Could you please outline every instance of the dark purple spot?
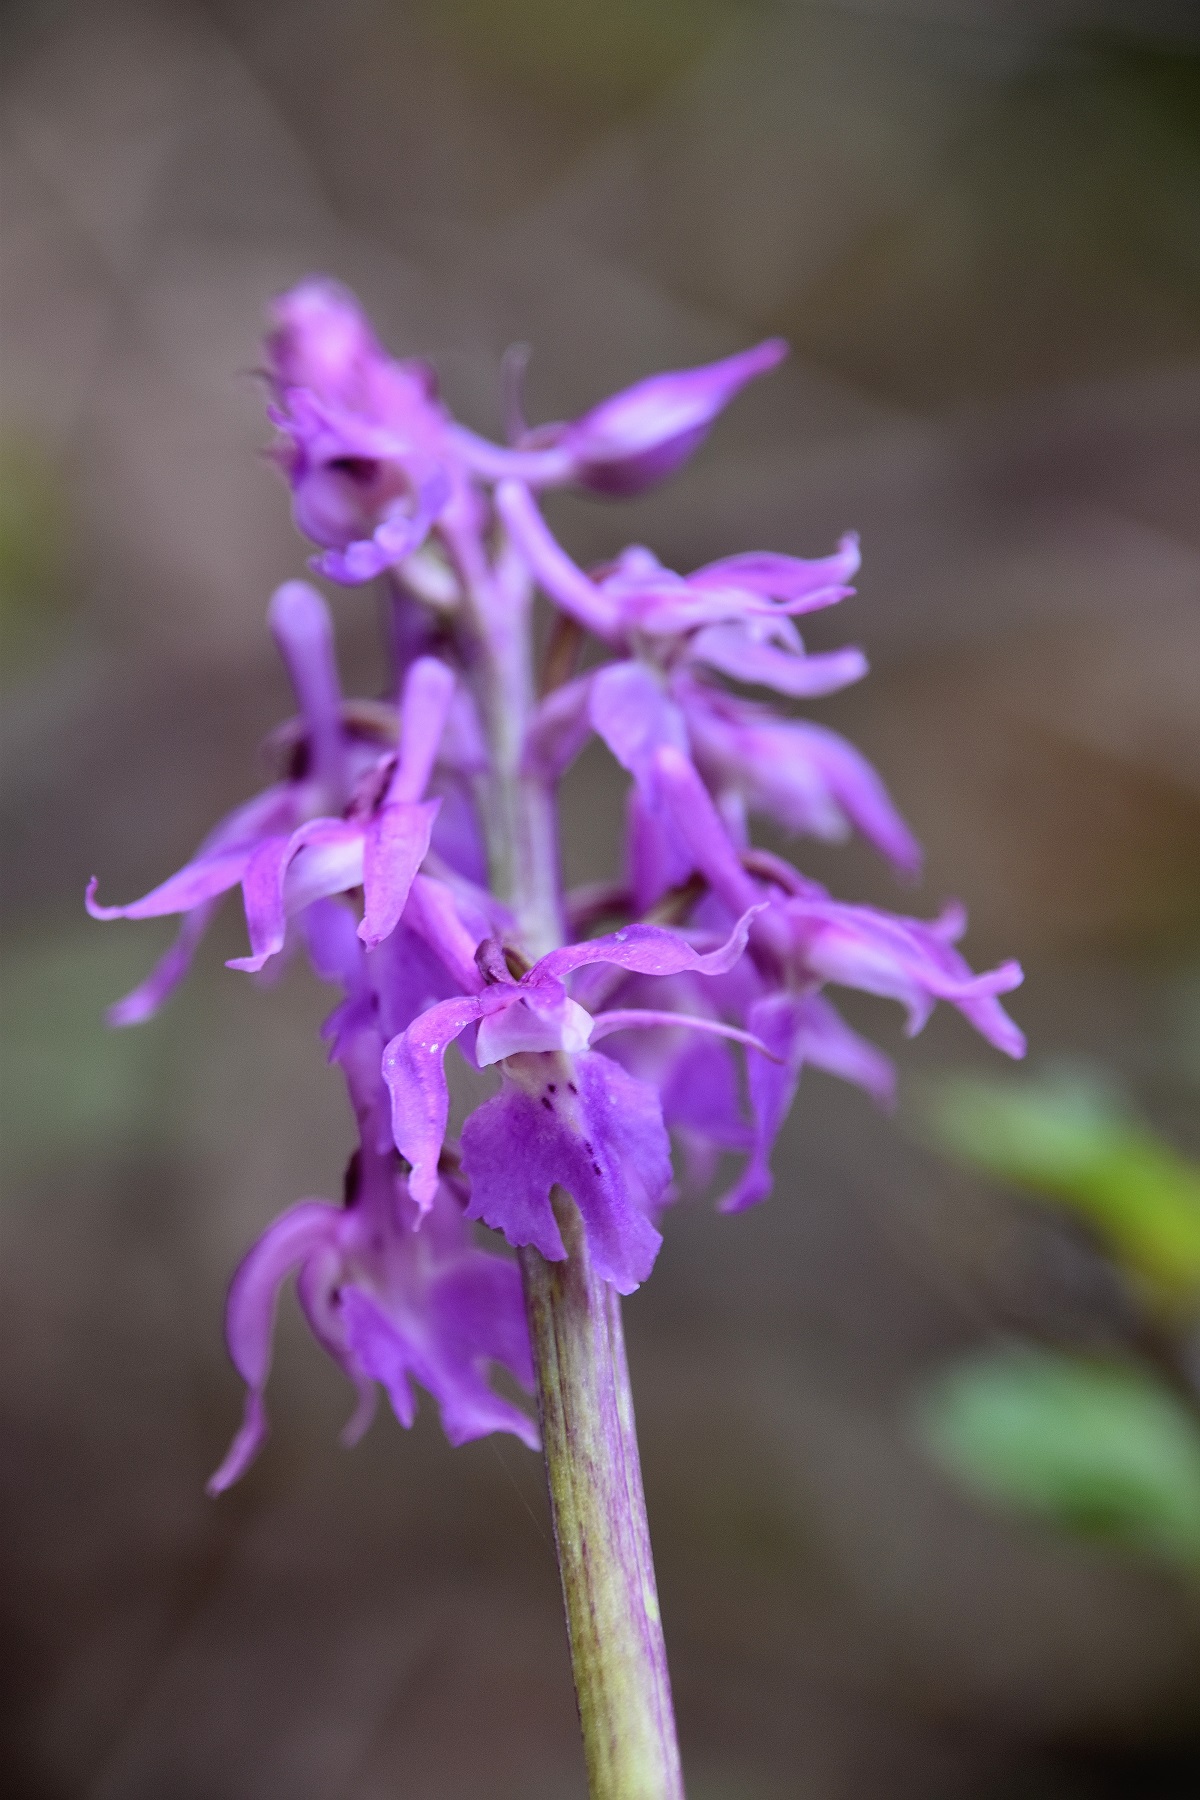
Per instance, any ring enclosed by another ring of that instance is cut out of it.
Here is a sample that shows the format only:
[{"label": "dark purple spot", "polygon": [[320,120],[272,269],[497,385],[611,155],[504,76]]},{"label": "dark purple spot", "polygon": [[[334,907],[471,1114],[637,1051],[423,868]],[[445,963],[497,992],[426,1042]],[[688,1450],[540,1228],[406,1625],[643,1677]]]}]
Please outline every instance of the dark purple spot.
[{"label": "dark purple spot", "polygon": [[343,1183],[343,1206],[351,1207],[360,1193],[362,1174],[362,1163],[361,1150],[357,1149],[351,1155],[345,1171]]},{"label": "dark purple spot", "polygon": [[365,485],[374,479],[379,466],[377,460],[365,457],[344,456],[330,459],[328,466],[333,470],[344,475],[358,484]]},{"label": "dark purple spot", "polygon": [[551,1095],[556,1092],[556,1083],[550,1082],[548,1085],[548,1091]]},{"label": "dark purple spot", "polygon": [[578,1095],[578,1087],[574,1082],[570,1082],[567,1084],[569,1093],[574,1095]]},{"label": "dark purple spot", "polygon": [[541,1098],[541,1103],[543,1107],[552,1112],[554,1110],[552,1101],[547,1096],[543,1095]]},{"label": "dark purple spot", "polygon": [[307,738],[302,738],[292,747],[287,766],[287,775],[289,780],[296,782],[304,780],[309,774],[311,767],[311,757],[310,748]]},{"label": "dark purple spot", "polygon": [[597,1162],[593,1161],[591,1166],[595,1175],[600,1176],[602,1172],[600,1166]]}]

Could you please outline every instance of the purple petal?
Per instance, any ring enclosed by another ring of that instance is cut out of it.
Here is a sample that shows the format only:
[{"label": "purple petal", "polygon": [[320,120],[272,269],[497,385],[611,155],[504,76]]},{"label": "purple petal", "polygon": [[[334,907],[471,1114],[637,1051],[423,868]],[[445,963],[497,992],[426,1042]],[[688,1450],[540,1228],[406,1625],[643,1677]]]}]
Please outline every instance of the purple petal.
[{"label": "purple petal", "polygon": [[441,805],[440,799],[412,804],[403,802],[387,804],[369,821],[363,843],[364,912],[358,935],[369,948],[375,947],[395,929],[405,908],[414,879],[429,849],[433,824]]},{"label": "purple petal", "polygon": [[664,802],[656,780],[644,790],[635,783],[629,788],[626,805],[626,862],[634,911],[647,912],[671,889],[684,884],[693,872],[695,864],[679,831],[672,811]]},{"label": "purple petal", "polygon": [[586,674],[552,691],[535,708],[527,727],[522,762],[523,771],[549,782],[557,782],[584,747],[592,728],[589,705],[594,674]]},{"label": "purple petal", "polygon": [[348,1284],[341,1294],[342,1321],[347,1346],[362,1374],[384,1386],[398,1421],[406,1428],[411,1428],[416,1416],[416,1403],[409,1382],[415,1360],[414,1348],[372,1301],[356,1287]]},{"label": "purple petal", "polygon": [[187,913],[174,942],[147,977],[137,987],[107,1010],[106,1019],[111,1027],[124,1027],[144,1022],[154,1015],[188,972],[196,949],[210,922],[214,908],[212,903],[204,902]]},{"label": "purple petal", "polygon": [[358,936],[355,916],[348,904],[331,898],[315,901],[302,915],[305,937],[312,966],[320,979],[349,989],[358,985],[364,966],[363,946]]},{"label": "purple petal", "polygon": [[890,1058],[846,1024],[831,1003],[822,994],[811,994],[796,1003],[794,1015],[794,1047],[791,1053],[801,1060],[862,1088],[882,1106],[891,1106],[895,1098],[895,1070]]},{"label": "purple petal", "polygon": [[721,1037],[755,1049],[773,1058],[774,1053],[770,1046],[753,1033],[709,1017],[639,1008],[607,1010],[594,1016],[590,1041],[595,1042],[617,1031],[667,1026],[684,1028]]},{"label": "purple petal", "polygon": [[812,698],[834,692],[861,679],[868,671],[867,660],[859,648],[849,648],[818,655],[790,654],[774,646],[756,641],[744,628],[734,624],[708,626],[691,640],[688,656],[744,683],[767,686],[795,698]]},{"label": "purple petal", "polygon": [[736,1150],[748,1148],[750,1135],[740,1109],[736,1071],[733,1060],[720,1044],[704,1039],[688,1043],[671,1061],[658,1086],[666,1125],[700,1136],[722,1149]]},{"label": "purple petal", "polygon": [[322,596],[308,583],[292,580],[276,589],[268,609],[268,624],[289,673],[307,727],[314,774],[340,792],[344,754],[341,722],[342,698],[335,657],[333,629],[329,610]]},{"label": "purple petal", "polygon": [[639,974],[662,975],[690,972],[719,975],[730,969],[744,951],[753,917],[764,908],[757,900],[737,921],[725,943],[708,953],[698,953],[677,932],[656,925],[634,923],[610,934],[549,952],[535,966],[525,981],[531,984],[548,976],[561,980],[572,971],[592,963],[609,963]]},{"label": "purple petal", "polygon": [[792,728],[799,734],[798,740],[815,760],[834,797],[854,826],[900,870],[915,877],[920,871],[923,858],[921,847],[894,805],[881,779],[866,759],[840,735],[821,727],[806,723]]},{"label": "purple petal", "polygon": [[311,1253],[336,1242],[339,1210],[321,1201],[303,1201],[289,1209],[269,1227],[241,1261],[231,1281],[226,1308],[226,1339],[231,1360],[248,1387],[244,1420],[222,1464],[207,1483],[207,1491],[215,1496],[237,1480],[252,1461],[268,1431],[262,1397],[269,1372],[277,1293],[285,1280]]},{"label": "purple petal", "polygon": [[[498,1430],[512,1431],[533,1449],[540,1444],[535,1424],[520,1409],[491,1390],[469,1347],[457,1339],[458,1316],[452,1301],[440,1318],[422,1322],[423,1330],[389,1316],[382,1307],[355,1287],[344,1289],[342,1303],[347,1342],[363,1373],[384,1385],[400,1423],[411,1427],[416,1410],[409,1379],[418,1380],[438,1401],[444,1432],[454,1446]],[[495,1257],[487,1259],[504,1268]]]},{"label": "purple petal", "polygon": [[478,993],[484,985],[475,960],[475,950],[482,934],[473,935],[462,919],[451,888],[443,881],[419,874],[414,879],[405,911],[405,923],[428,944],[461,989],[469,993]]},{"label": "purple petal", "polygon": [[254,852],[254,846],[244,846],[236,849],[198,858],[139,899],[126,905],[103,906],[94,899],[98,881],[93,876],[84,895],[86,908],[93,918],[104,921],[119,918],[142,919],[189,911],[227,891],[242,880]]},{"label": "purple petal", "polygon": [[535,1375],[520,1273],[514,1262],[504,1258],[473,1249],[437,1281],[429,1299],[442,1334],[462,1344],[469,1355],[482,1356],[505,1367],[526,1391],[533,1392]]},{"label": "purple petal", "polygon": [[530,1058],[520,1088],[507,1079],[501,1094],[478,1109],[465,1122],[462,1139],[464,1169],[471,1181],[471,1200],[466,1213],[501,1231],[513,1246],[532,1244],[549,1260],[562,1260],[566,1253],[550,1200],[552,1186],[562,1184],[580,1208],[596,1273],[623,1293],[631,1293],[650,1272],[662,1238],[646,1215],[659,1204],[670,1182],[670,1152],[659,1103],[653,1091],[608,1058],[584,1053],[571,1065],[558,1058]]},{"label": "purple petal", "polygon": [[356,298],[340,284],[326,277],[310,277],[275,299],[268,310],[269,328],[266,343],[273,375],[286,387],[301,386],[332,397],[341,397],[360,374],[364,362],[384,355]]},{"label": "purple petal", "polygon": [[284,947],[287,918],[315,899],[326,897],[362,884],[362,827],[331,819],[314,819],[300,826],[287,838],[268,839],[255,850],[243,877],[243,895],[251,955],[229,960],[227,967],[255,974]]},{"label": "purple petal", "polygon": [[506,479],[495,489],[495,505],[511,537],[528,560],[538,582],[556,604],[586,628],[606,641],[619,633],[620,621],[618,608],[593,584],[562,549],[546,525],[528,489],[520,483]]},{"label": "purple petal", "polygon": [[695,865],[732,912],[743,913],[758,902],[757,890],[743,866],[703,781],[689,759],[678,751],[665,749],[656,756],[655,771],[657,788],[669,808],[674,827],[692,855]]},{"label": "purple petal", "polygon": [[667,746],[682,752],[688,747],[683,715],[669,696],[661,679],[645,664],[632,660],[610,664],[597,672],[591,687],[590,712],[592,726],[619,762],[645,789],[651,785],[654,753]]},{"label": "purple petal", "polygon": [[331,1246],[313,1252],[300,1267],[297,1277],[297,1296],[306,1321],[316,1340],[338,1365],[356,1390],[356,1402],[353,1412],[339,1434],[339,1443],[348,1448],[360,1442],[375,1417],[378,1391],[373,1381],[362,1371],[346,1341],[345,1320],[342,1304],[346,1267],[337,1249]]},{"label": "purple petal", "polygon": [[425,792],[446,724],[456,685],[454,673],[445,663],[435,657],[425,656],[417,659],[406,672],[401,700],[398,758],[388,797],[391,801],[418,801]]},{"label": "purple petal", "polygon": [[678,468],[703,440],[716,416],[746,383],[776,367],[789,352],[786,343],[774,338],[733,356],[701,367],[652,376],[613,396],[565,429],[558,445],[573,457],[575,479],[596,491],[619,496],[639,493]]},{"label": "purple petal", "polygon": [[719,791],[733,789],[753,809],[774,817],[787,828],[837,840],[854,824],[901,871],[915,875],[921,863],[921,849],[896,809],[882,781],[865,758],[837,733],[810,723],[778,720],[763,708],[700,683],[677,679],[675,689],[685,713],[695,757],[707,780]]},{"label": "purple petal", "polygon": [[[406,923],[402,924],[370,954],[371,980],[378,1006],[380,1028],[385,1041],[396,1036],[433,1005],[456,994],[460,991],[443,962]],[[355,937],[356,948],[362,953],[362,943]]]},{"label": "purple petal", "polygon": [[408,1186],[413,1198],[423,1211],[431,1207],[438,1183],[438,1161],[444,1140],[449,1107],[449,1097],[444,1068],[444,1055],[449,1043],[482,1014],[482,1005],[478,996],[455,997],[435,1005],[387,1044],[383,1056],[382,1072],[391,1096],[393,1134],[397,1148],[413,1167]]},{"label": "purple petal", "polygon": [[805,559],[772,553],[745,553],[719,560],[693,572],[688,581],[694,585],[721,588],[739,588],[770,598],[791,603],[807,599],[811,605],[801,610],[819,609],[843,597],[846,583],[852,580],[861,564],[857,534],[851,533],[843,537],[835,554],[823,559]]},{"label": "purple petal", "polygon": [[437,470],[418,486],[415,507],[410,513],[405,502],[394,502],[370,538],[360,539],[341,547],[327,547],[310,560],[314,570],[344,585],[361,585],[400,563],[423,545],[433,523],[450,499],[450,484],[443,471]]},{"label": "purple petal", "polygon": [[776,1053],[774,1062],[760,1056],[747,1058],[748,1085],[755,1128],[752,1153],[737,1183],[719,1204],[722,1211],[736,1212],[760,1202],[770,1194],[774,1183],[769,1164],[774,1142],[790,1108],[803,1065],[807,1061],[859,1084],[881,1100],[891,1100],[894,1082],[890,1061],[846,1025],[822,996],[775,994],[758,1001],[747,1015],[747,1025]]},{"label": "purple petal", "polygon": [[1024,978],[1019,964],[1010,961],[987,973],[976,976],[937,928],[865,907],[842,906],[835,902],[797,899],[786,902],[786,914],[796,934],[796,946],[807,968],[818,977],[899,1001],[908,1010],[907,1034],[912,1035],[922,1028],[937,998],[953,1003],[994,1046],[1017,1059],[1024,1054],[1025,1038],[999,1004],[996,995],[1013,990]]}]

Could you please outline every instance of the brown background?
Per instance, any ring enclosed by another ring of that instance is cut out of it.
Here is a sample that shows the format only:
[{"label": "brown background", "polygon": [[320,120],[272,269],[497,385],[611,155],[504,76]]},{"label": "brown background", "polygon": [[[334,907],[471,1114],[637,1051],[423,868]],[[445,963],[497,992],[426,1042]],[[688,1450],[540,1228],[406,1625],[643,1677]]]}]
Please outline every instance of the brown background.
[{"label": "brown background", "polygon": [[[629,510],[561,498],[554,521],[584,559],[643,536],[677,567],[752,545],[819,554],[853,524],[867,554],[859,597],[813,625],[812,643],[863,642],[875,669],[864,688],[812,709],[874,755],[930,851],[927,884],[913,901],[859,848],[799,855],[842,893],[930,911],[947,892],[971,904],[973,961],[1019,954],[1029,979],[1014,1005],[1038,1062],[1098,1060],[1179,1143],[1200,1146],[1200,68],[1196,6],[1048,0],[871,0],[815,6],[708,0],[214,0],[213,5],[48,1],[5,8],[3,572],[5,576],[3,1557],[9,1735],[0,1783],[28,1800],[570,1800],[584,1791],[537,1461],[510,1439],[448,1451],[427,1406],[412,1434],[383,1418],[355,1453],[335,1446],[348,1396],[284,1307],[267,1454],[232,1496],[203,1498],[240,1403],[219,1339],[223,1284],[241,1248],[296,1195],[336,1192],[348,1123],[311,1031],[328,1000],[296,972],[269,996],[221,968],[242,930],[232,905],[185,991],[142,1031],[106,1036],[99,1014],[148,967],[165,932],[86,921],[83,882],[131,897],[177,866],[214,817],[257,783],[254,746],[289,703],[262,629],[270,586],[302,567],[251,378],[263,300],[312,268],[353,282],[397,352],[431,351],[463,416],[496,431],[498,357],[511,340],[531,342],[530,416],[565,417],[622,383],[785,331],[794,360],[740,401],[690,470]],[[627,1308],[653,1529],[692,1800],[1070,1800],[1196,1792],[1197,1609],[1167,1574],[976,1504],[927,1464],[907,1423],[913,1386],[958,1350],[1025,1327],[1083,1343],[1108,1331],[1114,1300],[1098,1260],[1070,1234],[944,1167],[856,1094],[812,1076],[784,1137],[775,1199],[736,1222],[697,1207],[673,1217],[655,1279]],[[567,859],[574,874],[602,871],[617,839],[618,786],[592,753],[568,788]],[[894,1008],[850,1009],[911,1071],[994,1061],[954,1016],[902,1047]],[[378,681],[371,597],[333,598],[350,686]]]}]

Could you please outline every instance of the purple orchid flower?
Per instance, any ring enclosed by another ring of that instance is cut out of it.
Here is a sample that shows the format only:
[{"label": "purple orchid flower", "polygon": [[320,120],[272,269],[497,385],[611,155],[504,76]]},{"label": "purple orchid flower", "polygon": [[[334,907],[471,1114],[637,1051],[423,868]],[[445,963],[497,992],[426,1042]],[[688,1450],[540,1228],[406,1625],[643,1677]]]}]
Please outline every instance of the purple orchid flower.
[{"label": "purple orchid flower", "polygon": [[334,660],[331,622],[323,599],[303,582],[281,586],[272,600],[268,618],[302,706],[303,730],[289,777],[226,817],[182,870],[138,900],[117,907],[97,904],[94,879],[87,892],[87,908],[97,919],[144,918],[183,913],[186,919],[179,940],[146,983],[115,1008],[114,1023],[132,1023],[154,1011],[181,978],[218,897],[241,884],[252,953],[229,964],[256,973],[284,947],[287,921],[315,899],[361,887],[364,893],[363,941],[375,945],[395,929],[429,845],[441,801],[423,799],[454,692],[456,678],[445,664],[432,657],[418,659],[408,670],[401,700],[398,751],[379,741],[378,717],[371,735],[362,735],[342,702]]},{"label": "purple orchid flower", "polygon": [[325,899],[311,906],[304,920],[310,955],[321,977],[342,984],[346,996],[325,1027],[359,1121],[360,1145],[349,1165],[343,1206],[313,1199],[301,1201],[277,1218],[247,1253],[232,1279],[225,1328],[231,1359],[248,1387],[243,1422],[208,1489],[214,1495],[236,1482],[254,1459],[267,1434],[264,1392],[269,1373],[276,1300],[282,1285],[295,1273],[300,1306],[314,1336],[354,1383],[360,1400],[342,1436],[346,1444],[356,1443],[372,1420],[379,1385],[383,1387],[402,1426],[415,1418],[414,1380],[435,1396],[448,1440],[454,1445],[502,1429],[536,1449],[538,1432],[530,1417],[489,1387],[488,1365],[500,1364],[529,1392],[533,1373],[518,1270],[513,1263],[473,1246],[462,1183],[452,1172],[435,1175],[432,1197],[418,1208],[389,1139],[388,1096],[381,1077],[381,1011],[374,973],[348,907]]},{"label": "purple orchid flower", "polygon": [[[349,292],[316,278],[280,297],[271,312],[266,374],[297,526],[319,547],[314,566],[345,585],[381,577],[390,677],[387,703],[343,701],[326,604],[302,582],[278,590],[268,617],[300,702],[300,717],[276,736],[284,776],[222,822],[179,873],[128,906],[87,905],[98,918],[183,915],[176,944],[110,1017],[123,1025],[149,1016],[181,978],[223,893],[241,887],[251,948],[233,967],[255,972],[292,947],[343,994],[322,1032],[345,1081],[359,1132],[341,1206],[306,1198],[275,1219],[243,1259],[228,1293],[226,1341],[246,1389],[243,1423],[209,1488],[218,1493],[241,1475],[263,1444],[276,1297],[293,1275],[309,1328],[359,1392],[347,1440],[365,1430],[381,1386],[403,1425],[413,1422],[417,1385],[432,1395],[453,1444],[499,1429],[538,1443],[532,1419],[491,1383],[498,1370],[537,1392],[588,1762],[613,1790],[682,1794],[617,1301],[650,1274],[673,1185],[672,1136],[691,1183],[710,1185],[725,1154],[744,1159],[719,1207],[737,1213],[770,1193],[772,1151],[806,1066],[826,1070],[890,1104],[893,1065],[839,1016],[827,993],[836,984],[899,1002],[911,1036],[945,1000],[1006,1055],[1021,1056],[1025,1040],[1000,1002],[1022,979],[1016,962],[976,974],[956,948],[966,920],[956,906],[930,921],[839,901],[750,836],[756,817],[826,840],[859,831],[905,876],[917,873],[921,850],[872,767],[836,732],[776,713],[762,696],[815,700],[867,673],[859,648],[809,655],[796,622],[850,594],[860,555],[851,535],[827,558],[735,554],[681,575],[636,545],[587,574],[550,533],[534,494],[568,482],[607,495],[638,494],[682,465],[735,394],[787,353],[777,339],[703,367],[650,377],[568,422],[527,430],[510,382],[506,445],[491,444],[451,418],[428,364],[389,356]],[[625,876],[563,899],[557,832],[559,778],[593,734],[629,776]],[[498,1091],[469,1110],[452,1142],[445,1054],[452,1041],[475,1070],[496,1069]],[[533,600],[539,587],[557,615],[536,677]],[[477,1242],[480,1222],[504,1235],[521,1265]]]},{"label": "purple orchid flower", "polygon": [[608,1058],[593,1054],[590,1046],[613,1031],[671,1023],[753,1044],[750,1034],[707,1017],[691,1018],[652,1010],[622,1009],[591,1014],[567,993],[566,977],[589,964],[603,963],[648,975],[719,974],[730,968],[745,948],[751,918],[740,919],[723,945],[698,953],[679,933],[644,924],[551,952],[515,979],[497,942],[487,939],[479,948],[477,990],[433,1007],[386,1045],[382,1069],[392,1097],[392,1128],[396,1146],[412,1166],[409,1189],[420,1206],[432,1202],[450,1103],[442,1059],[449,1042],[474,1025],[476,1066],[501,1065],[503,1091],[469,1117],[462,1136],[463,1166],[473,1188],[468,1214],[498,1228],[514,1246],[533,1243],[549,1261],[566,1255],[550,1200],[552,1186],[561,1182],[580,1208],[596,1270],[621,1293],[631,1292],[649,1273],[662,1237],[650,1220],[670,1181],[669,1150],[658,1097]]},{"label": "purple orchid flower", "polygon": [[[183,915],[178,939],[145,982],[111,1012],[115,1024],[148,1017],[182,977],[221,895],[241,886],[251,947],[231,965],[255,973],[293,944],[345,992],[325,1031],[346,1079],[361,1136],[342,1207],[307,1199],[281,1216],[246,1257],[231,1289],[227,1335],[248,1391],[245,1423],[213,1486],[235,1479],[261,1443],[275,1294],[292,1271],[312,1330],[360,1389],[359,1431],[377,1383],[409,1423],[415,1380],[435,1395],[452,1441],[503,1428],[533,1442],[532,1424],[487,1384],[492,1362],[528,1384],[529,1356],[514,1266],[473,1247],[476,1220],[554,1262],[567,1254],[553,1190],[575,1201],[597,1276],[627,1294],[650,1273],[672,1184],[671,1133],[696,1180],[710,1180],[722,1153],[745,1158],[722,1207],[740,1211],[771,1191],[771,1151],[806,1065],[832,1072],[887,1105],[895,1088],[891,1061],[844,1022],[825,992],[835,983],[899,1001],[914,1033],[943,999],[1004,1053],[1020,1056],[1024,1039],[999,1002],[1022,978],[1015,962],[976,975],[959,954],[960,909],[929,922],[840,901],[750,840],[755,817],[826,840],[858,830],[905,875],[919,869],[920,849],[874,770],[843,737],[805,719],[781,717],[746,688],[801,701],[837,691],[867,672],[859,648],[810,655],[796,622],[850,595],[860,556],[852,535],[825,558],[735,554],[681,575],[637,545],[587,574],[549,532],[534,493],[567,482],[612,495],[639,493],[683,464],[736,393],[786,354],[776,339],[716,363],[643,380],[571,422],[527,430],[513,402],[509,445],[492,445],[451,418],[427,363],[390,357],[349,292],[320,278],[297,285],[272,307],[265,371],[298,526],[321,548],[315,565],[343,584],[385,575],[395,703],[343,701],[327,606],[311,586],[291,581],[274,595],[268,619],[299,699],[300,718],[278,736],[285,776],[223,821],[178,874],[127,906],[87,905],[97,918]],[[626,879],[563,911],[554,832],[556,784],[593,734],[629,775]],[[535,585],[568,624],[566,646],[588,633],[609,658],[574,679],[563,663],[535,702],[529,621]],[[468,1115],[452,1146],[444,1052],[456,1039],[469,1065],[498,1070],[500,1090]]]}]

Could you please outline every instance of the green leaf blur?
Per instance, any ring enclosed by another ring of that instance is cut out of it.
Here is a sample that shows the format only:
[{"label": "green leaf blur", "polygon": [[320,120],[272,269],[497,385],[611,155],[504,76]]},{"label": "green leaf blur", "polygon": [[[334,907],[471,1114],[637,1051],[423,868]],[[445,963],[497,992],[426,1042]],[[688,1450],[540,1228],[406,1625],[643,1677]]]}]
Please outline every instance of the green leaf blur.
[{"label": "green leaf blur", "polygon": [[923,1112],[938,1146],[964,1162],[1037,1193],[1082,1217],[1099,1233],[1110,1253],[1166,1300],[1180,1305],[1200,1295],[1200,1170],[1123,1109],[1103,1087],[1072,1074],[1022,1082],[953,1078],[930,1091]]},{"label": "green leaf blur", "polygon": [[956,1366],[926,1389],[918,1405],[918,1426],[927,1445],[947,1469],[992,1498],[1028,1509],[1054,1523],[1200,1571],[1200,1426],[1166,1386],[1125,1366],[1084,1362],[1045,1352],[1021,1350],[985,1356]]}]

